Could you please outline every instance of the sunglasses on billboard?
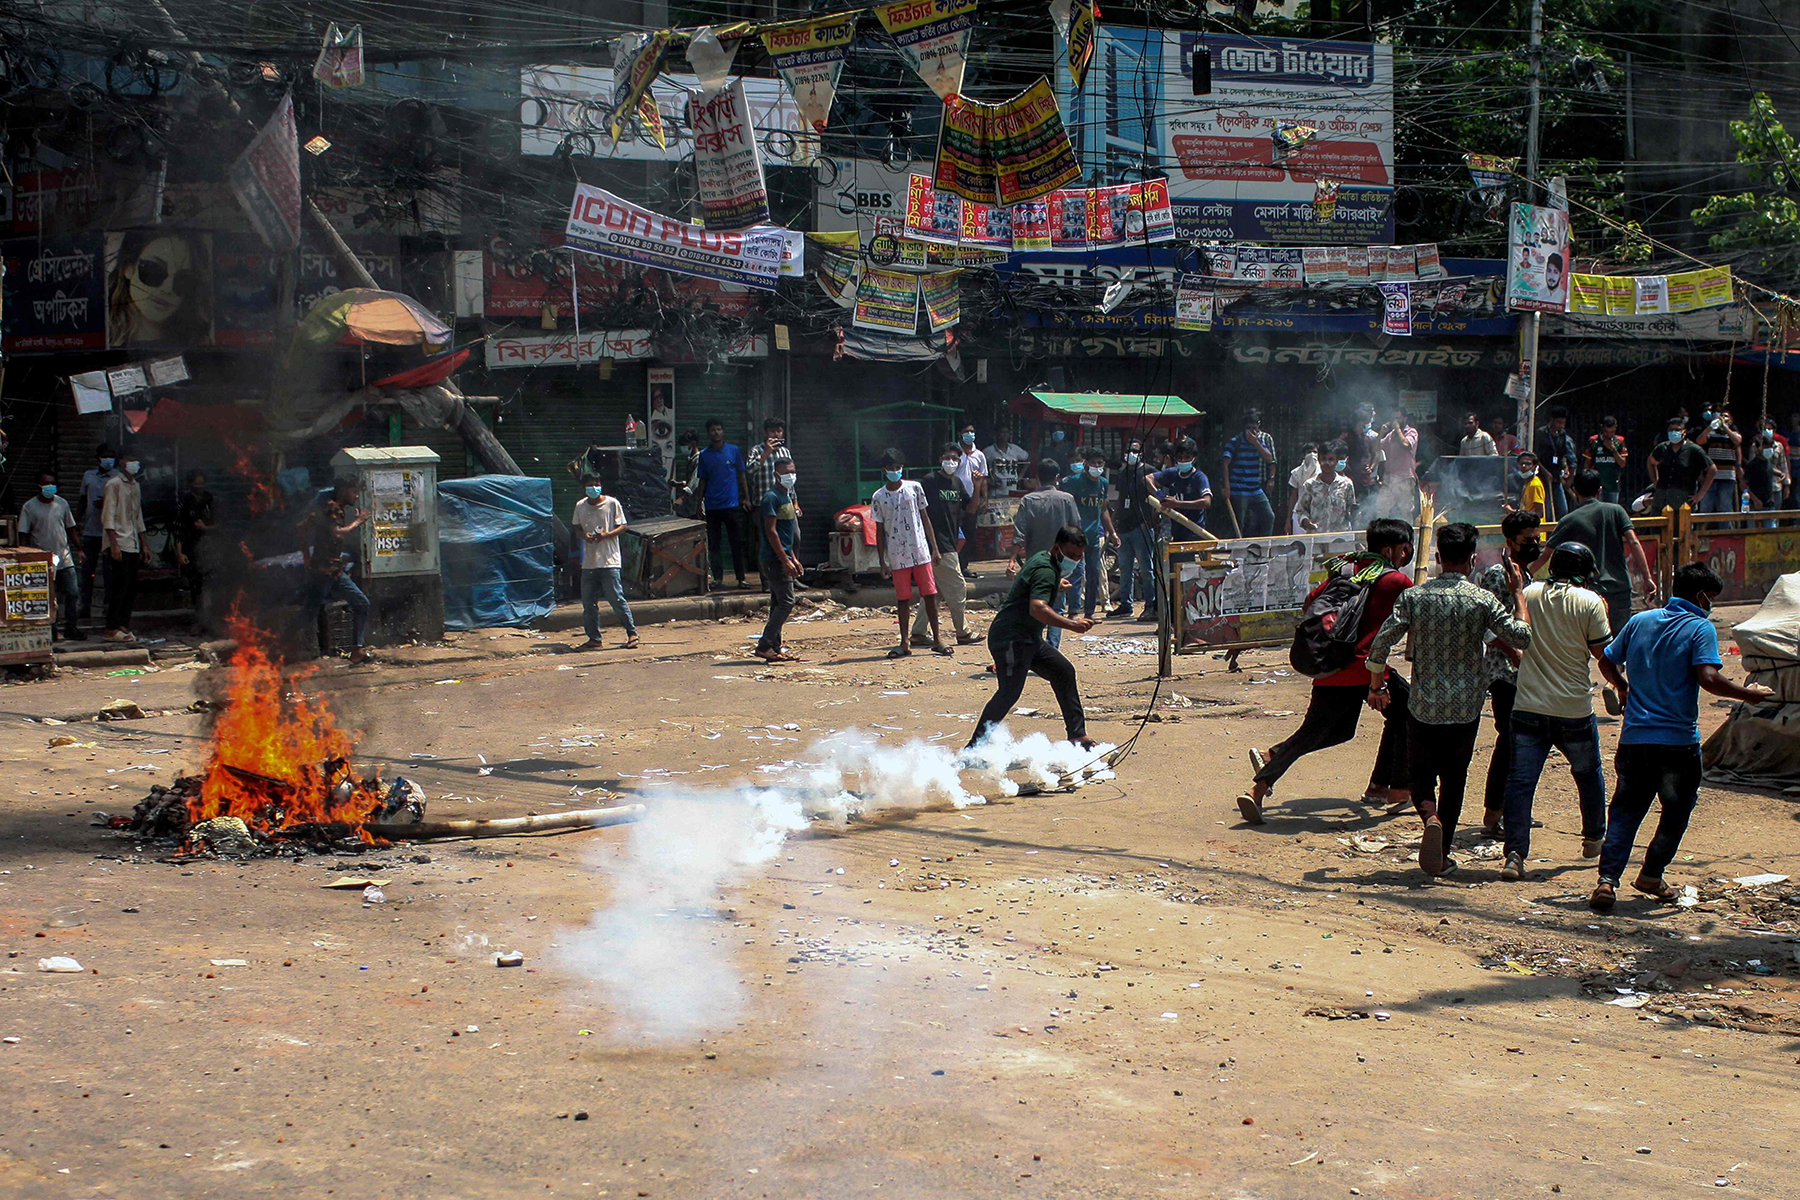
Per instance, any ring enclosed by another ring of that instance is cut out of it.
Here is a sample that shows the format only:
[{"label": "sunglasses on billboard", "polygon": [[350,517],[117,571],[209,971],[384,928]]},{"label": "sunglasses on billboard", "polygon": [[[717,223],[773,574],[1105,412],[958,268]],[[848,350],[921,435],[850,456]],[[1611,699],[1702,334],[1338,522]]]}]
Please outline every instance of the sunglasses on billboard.
[{"label": "sunglasses on billboard", "polygon": [[[155,259],[140,259],[135,267],[138,280],[147,287],[159,287],[170,278],[171,273],[165,264]],[[190,269],[184,269],[173,273],[173,289],[176,293],[185,297],[191,295],[198,280],[195,272]]]}]

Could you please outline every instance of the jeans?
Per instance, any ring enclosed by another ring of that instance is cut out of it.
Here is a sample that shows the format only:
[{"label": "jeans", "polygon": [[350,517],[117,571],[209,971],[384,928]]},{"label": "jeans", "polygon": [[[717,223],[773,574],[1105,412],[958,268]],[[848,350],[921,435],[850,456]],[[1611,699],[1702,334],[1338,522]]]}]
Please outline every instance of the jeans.
[{"label": "jeans", "polygon": [[1738,483],[1735,478],[1715,478],[1708,490],[1702,498],[1697,512],[1706,513],[1728,513],[1737,511],[1739,503]]},{"label": "jeans", "polygon": [[1428,821],[1435,816],[1443,826],[1443,846],[1447,852],[1453,841],[1465,794],[1467,777],[1479,725],[1478,721],[1453,724],[1422,723],[1408,715],[1407,731],[1408,772],[1414,806],[1421,818]]},{"label": "jeans", "polygon": [[[1116,553],[1120,576],[1119,605],[1130,608],[1140,592],[1147,606],[1155,608],[1155,547],[1152,532],[1146,525],[1121,534],[1121,544]],[[1137,586],[1136,577],[1141,572],[1145,578],[1141,589]]]},{"label": "jeans", "polygon": [[1056,648],[1041,640],[1027,642],[1015,640],[997,644],[990,637],[989,644],[997,675],[997,691],[984,708],[968,746],[973,747],[983,741],[993,727],[1001,723],[1020,698],[1028,675],[1035,673],[1051,684],[1064,719],[1066,735],[1072,741],[1086,735],[1085,719],[1074,668]]},{"label": "jeans", "polygon": [[1103,566],[1102,558],[1105,546],[1104,535],[1090,534],[1082,565],[1072,574],[1066,611],[1073,613],[1079,609],[1087,617],[1092,617],[1098,604],[1100,590],[1099,581]]},{"label": "jeans", "polygon": [[710,571],[713,584],[721,587],[723,583],[723,554],[725,541],[729,540],[736,578],[741,585],[747,582],[747,568],[741,514],[737,507],[714,509],[709,507],[705,513]]},{"label": "jeans", "polygon": [[1637,832],[1648,812],[1652,799],[1661,798],[1661,817],[1646,851],[1641,875],[1651,879],[1660,879],[1677,851],[1697,801],[1702,769],[1699,745],[1636,744],[1619,746],[1615,757],[1616,785],[1608,816],[1599,869],[1600,881],[1617,886],[1630,857]]},{"label": "jeans", "polygon": [[141,558],[141,553],[134,551],[121,551],[120,557],[115,561],[108,551],[103,560],[106,607],[106,628],[110,630],[129,629],[134,609]]},{"label": "jeans", "polygon": [[[1313,686],[1307,710],[1300,727],[1291,736],[1271,749],[1267,764],[1255,775],[1256,782],[1270,788],[1305,754],[1348,742],[1355,735],[1368,690],[1366,686]],[[1385,713],[1383,733],[1368,784],[1369,790],[1408,787],[1407,734],[1409,687],[1407,680],[1390,670],[1385,680],[1392,699]]]},{"label": "jeans", "polygon": [[1604,502],[1616,504],[1621,504],[1620,492],[1617,488],[1609,490],[1602,487],[1599,493],[1599,498]]},{"label": "jeans", "polygon": [[[955,631],[959,636],[969,634],[966,615],[966,584],[956,552],[942,552],[934,561],[933,570],[936,583],[941,623],[946,605]],[[916,610],[911,631],[913,637],[928,637],[930,630],[930,621],[922,599]],[[779,570],[778,563],[764,567],[763,573],[766,578],[771,570]]]},{"label": "jeans", "polygon": [[1604,591],[1599,593],[1607,604],[1610,634],[1615,638],[1632,615],[1632,596],[1629,591],[1623,592]]},{"label": "jeans", "polygon": [[784,564],[764,556],[760,562],[759,569],[770,596],[770,608],[768,618],[756,648],[759,653],[770,651],[780,652],[782,648],[781,635],[782,629],[794,606],[796,591],[796,578],[789,574]]},{"label": "jeans", "polygon": [[620,567],[582,568],[580,580],[585,632],[589,641],[600,642],[600,632],[598,602],[603,598],[609,603],[625,630],[628,638],[637,637],[635,623],[623,591]]},{"label": "jeans", "polygon": [[95,574],[105,556],[104,538],[100,536],[82,536],[81,542],[79,613],[86,617],[91,611]]},{"label": "jeans", "polygon": [[1484,807],[1487,812],[1503,813],[1505,807],[1506,785],[1511,771],[1514,750],[1511,735],[1511,722],[1517,690],[1516,683],[1511,680],[1495,680],[1489,684],[1493,722],[1497,737],[1490,760],[1484,794]]},{"label": "jeans", "polygon": [[1253,492],[1241,493],[1233,490],[1229,498],[1242,535],[1246,538],[1265,537],[1273,530],[1274,514],[1269,500],[1265,492],[1259,489]]},{"label": "jeans", "polygon": [[1508,854],[1529,855],[1532,805],[1537,785],[1552,746],[1564,753],[1576,783],[1582,817],[1582,837],[1599,838],[1606,829],[1606,801],[1595,716],[1569,720],[1531,712],[1515,711],[1512,715],[1512,765],[1505,789],[1505,849]]},{"label": "jeans", "polygon": [[368,619],[371,607],[371,602],[346,570],[329,575],[317,576],[309,591],[305,610],[315,622],[322,604],[332,600],[343,600],[349,607],[352,617],[353,648],[362,648],[365,644]]},{"label": "jeans", "polygon": [[54,582],[64,628],[66,636],[73,636],[78,632],[77,619],[80,597],[79,571],[73,564],[57,570]]},{"label": "jeans", "polygon": [[[1080,599],[1080,575],[1085,568],[1084,564],[1077,567],[1071,578],[1071,587],[1067,589],[1059,588],[1055,599],[1052,604],[1053,611],[1059,614],[1067,614]],[[1052,649],[1059,649],[1063,630],[1056,626],[1049,626],[1045,632],[1045,640]]]}]

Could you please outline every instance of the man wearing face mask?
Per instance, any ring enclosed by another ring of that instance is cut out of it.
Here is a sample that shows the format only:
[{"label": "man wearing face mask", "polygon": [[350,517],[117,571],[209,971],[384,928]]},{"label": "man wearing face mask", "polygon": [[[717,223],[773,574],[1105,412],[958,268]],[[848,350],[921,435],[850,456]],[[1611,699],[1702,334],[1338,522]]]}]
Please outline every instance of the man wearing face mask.
[{"label": "man wearing face mask", "polygon": [[50,554],[55,590],[61,610],[63,637],[67,640],[84,640],[77,626],[80,587],[70,540],[78,528],[68,503],[58,495],[54,474],[45,471],[38,476],[39,492],[21,506],[17,533],[27,544]]},{"label": "man wearing face mask", "polygon": [[[933,561],[934,580],[938,588],[940,611],[948,605],[958,644],[971,644],[979,640],[968,628],[966,612],[966,585],[956,549],[961,523],[965,518],[967,495],[959,478],[959,470],[964,459],[960,445],[952,442],[941,447],[938,469],[921,483],[925,493],[927,519],[935,536],[937,555]],[[925,647],[932,645],[926,611],[921,606],[911,626],[911,645]]]},{"label": "man wearing face mask", "polygon": [[138,480],[141,462],[136,454],[128,451],[124,456],[123,471],[108,481],[103,494],[101,522],[107,545],[104,582],[107,602],[106,640],[116,642],[132,641],[134,636],[130,630],[140,565],[149,555]]},{"label": "man wearing face mask", "polygon": [[[1051,550],[1058,531],[1070,524],[1079,528],[1081,516],[1074,498],[1057,486],[1062,472],[1055,459],[1045,458],[1037,466],[1038,489],[1021,498],[1015,515],[1014,540],[1008,574],[1015,576],[1023,560]],[[1062,626],[1051,625],[1046,636],[1052,647],[1059,647]],[[1060,589],[1051,600],[1059,609],[1065,605],[1066,593]]]},{"label": "man wearing face mask", "polygon": [[1059,475],[1067,475],[1074,460],[1074,447],[1062,426],[1053,426],[1050,431],[1047,439],[1037,454],[1038,459],[1052,459],[1057,462]]},{"label": "man wearing face mask", "polygon": [[959,453],[957,477],[966,492],[963,513],[958,529],[958,537],[949,544],[957,553],[960,572],[966,576],[970,575],[970,557],[974,539],[964,536],[975,527],[976,516],[989,496],[989,462],[983,451],[976,448],[976,428],[973,422],[963,424],[957,445]]},{"label": "man wearing face mask", "polygon": [[[933,564],[947,549],[938,544],[933,526],[926,519],[926,496],[921,483],[904,479],[904,457],[899,449],[890,447],[881,460],[885,483],[872,494],[870,508],[877,526],[877,550],[884,578],[892,578],[896,594],[900,643],[887,652],[889,658],[911,656],[909,633],[914,593],[918,594],[926,612],[933,652],[949,657],[955,651],[942,641],[939,622],[938,589]],[[954,558],[954,544],[946,551]]]},{"label": "man wearing face mask", "polygon": [[1290,533],[1299,534],[1306,532],[1300,523],[1297,509],[1300,493],[1306,483],[1319,477],[1322,471],[1319,448],[1316,444],[1308,443],[1302,447],[1302,461],[1290,471],[1283,523]]},{"label": "man wearing face mask", "polygon": [[1648,606],[1656,603],[1655,581],[1646,554],[1631,525],[1629,514],[1621,506],[1599,499],[1600,477],[1596,471],[1586,470],[1576,473],[1572,485],[1577,505],[1558,522],[1547,539],[1546,551],[1568,542],[1577,542],[1588,548],[1597,561],[1596,569],[1586,586],[1601,596],[1609,610],[1609,631],[1616,636],[1631,615],[1634,576]]},{"label": "man wearing face mask", "polygon": [[777,472],[774,485],[763,497],[759,509],[761,545],[759,571],[770,593],[771,601],[769,616],[755,650],[755,655],[770,663],[801,661],[799,657],[782,649],[781,631],[794,606],[796,582],[804,572],[796,553],[801,510],[794,493],[797,476],[791,456],[783,449],[775,453],[774,462]]},{"label": "man wearing face mask", "polygon": [[1075,499],[1087,541],[1084,567],[1072,577],[1067,599],[1067,609],[1072,612],[1079,606],[1089,619],[1093,619],[1100,597],[1100,573],[1103,569],[1102,554],[1108,544],[1116,548],[1119,543],[1108,502],[1109,485],[1105,477],[1105,455],[1097,449],[1090,449],[1083,455],[1083,469],[1064,482],[1064,489]]},{"label": "man wearing face mask", "polygon": [[619,538],[628,525],[623,507],[616,498],[606,495],[601,477],[590,472],[583,479],[585,498],[576,504],[571,524],[573,536],[579,539],[581,562],[580,582],[586,640],[578,649],[589,650],[602,648],[598,610],[599,599],[605,596],[626,632],[625,648],[634,649],[640,645],[633,617],[622,588],[622,556]]},{"label": "man wearing face mask", "polygon": [[1322,447],[1319,475],[1301,486],[1294,512],[1302,530],[1308,533],[1335,532],[1351,529],[1356,503],[1356,490],[1352,481],[1345,472],[1348,462],[1337,445]]},{"label": "man wearing face mask", "polygon": [[1065,617],[1052,608],[1058,591],[1086,557],[1086,536],[1073,524],[1059,528],[1049,549],[1032,554],[1019,569],[1008,596],[990,626],[988,639],[997,677],[996,691],[982,712],[967,747],[978,746],[1018,703],[1028,674],[1036,674],[1051,684],[1061,710],[1067,739],[1087,749],[1096,744],[1088,736],[1074,667],[1043,635],[1046,627],[1083,634],[1093,627],[1090,619]]},{"label": "man wearing face mask", "polygon": [[[1171,448],[1174,458],[1173,466],[1146,476],[1147,487],[1164,508],[1180,512],[1194,523],[1206,527],[1206,517],[1213,498],[1210,482],[1196,464],[1197,448],[1192,439],[1184,437]],[[1165,519],[1163,534],[1177,541],[1185,540],[1192,534],[1184,526],[1177,529],[1172,521]]]},{"label": "man wearing face mask", "polygon": [[106,544],[101,519],[105,486],[117,474],[115,454],[109,445],[102,443],[96,448],[96,465],[84,473],[77,504],[80,509],[82,558],[80,566],[80,595],[79,616],[86,619],[91,612],[95,573],[99,569],[105,553]]},{"label": "man wearing face mask", "polygon": [[[1482,656],[1493,724],[1497,735],[1485,781],[1483,835],[1491,839],[1500,838],[1507,782],[1512,764],[1511,720],[1517,693],[1517,678],[1522,652],[1496,637],[1488,639]],[[1501,523],[1506,555],[1521,572],[1529,573],[1542,554],[1541,517],[1535,512],[1515,511],[1507,513]],[[1504,608],[1513,602],[1506,566],[1503,562],[1490,565],[1474,577],[1477,584],[1490,593]]]},{"label": "man wearing face mask", "polygon": [[1151,522],[1154,516],[1148,509],[1141,440],[1133,439],[1127,446],[1119,476],[1117,507],[1114,516],[1114,529],[1119,539],[1119,548],[1116,555],[1120,577],[1119,604],[1108,615],[1115,617],[1131,618],[1135,596],[1143,596],[1146,616],[1153,618],[1157,610],[1155,583],[1155,548]]},{"label": "man wearing face mask", "polygon": [[1600,856],[1597,885],[1588,901],[1595,910],[1611,910],[1639,828],[1654,800],[1660,798],[1662,814],[1633,888],[1659,901],[1673,901],[1679,894],[1662,875],[1675,858],[1697,799],[1702,770],[1698,724],[1698,692],[1702,689],[1725,699],[1761,703],[1775,698],[1770,688],[1738,685],[1723,678],[1716,631],[1708,615],[1725,584],[1704,562],[1692,562],[1676,571],[1667,606],[1634,615],[1598,661],[1602,674],[1626,698],[1623,725],[1615,758],[1616,781]]},{"label": "man wearing face mask", "polygon": [[983,452],[990,470],[989,496],[1006,497],[1020,494],[1022,478],[1031,459],[1030,452],[1011,440],[1011,430],[1003,424],[996,429],[995,439]]},{"label": "man wearing face mask", "polygon": [[1666,440],[1654,448],[1646,466],[1652,484],[1648,516],[1661,516],[1664,508],[1678,509],[1683,504],[1690,504],[1697,512],[1701,496],[1711,487],[1715,471],[1714,465],[1706,453],[1686,439],[1685,419],[1677,415],[1668,420]]},{"label": "man wearing face mask", "polygon": [[1709,513],[1726,513],[1739,511],[1739,470],[1742,458],[1743,436],[1735,429],[1730,412],[1708,410],[1703,413],[1694,438],[1697,445],[1707,454],[1714,468],[1713,480],[1702,496],[1699,511]]}]

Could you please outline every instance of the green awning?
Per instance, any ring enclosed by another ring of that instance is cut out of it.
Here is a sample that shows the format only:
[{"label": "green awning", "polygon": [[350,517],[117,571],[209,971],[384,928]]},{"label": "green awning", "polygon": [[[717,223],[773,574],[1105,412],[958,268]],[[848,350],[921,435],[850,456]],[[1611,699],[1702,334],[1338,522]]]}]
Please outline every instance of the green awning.
[{"label": "green awning", "polygon": [[1070,415],[1093,414],[1134,418],[1199,417],[1201,413],[1178,396],[1102,393],[1064,393],[1035,391],[1030,394],[1049,409]]}]

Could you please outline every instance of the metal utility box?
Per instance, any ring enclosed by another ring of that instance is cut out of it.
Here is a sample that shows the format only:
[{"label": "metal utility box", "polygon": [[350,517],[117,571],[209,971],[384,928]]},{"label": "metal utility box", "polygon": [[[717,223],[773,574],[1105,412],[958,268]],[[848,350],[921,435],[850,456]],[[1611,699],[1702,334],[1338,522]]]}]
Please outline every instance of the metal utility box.
[{"label": "metal utility box", "polygon": [[626,592],[633,600],[702,593],[707,590],[706,527],[704,522],[676,517],[664,517],[645,521],[631,520],[622,537],[622,578]]},{"label": "metal utility box", "polygon": [[438,453],[426,447],[346,447],[331,460],[337,479],[354,483],[369,518],[360,531],[360,558],[367,576],[439,575],[439,558],[436,483]]},{"label": "metal utility box", "polygon": [[54,578],[50,553],[33,548],[0,548],[0,664],[15,665],[50,662],[52,653],[52,595]]}]

